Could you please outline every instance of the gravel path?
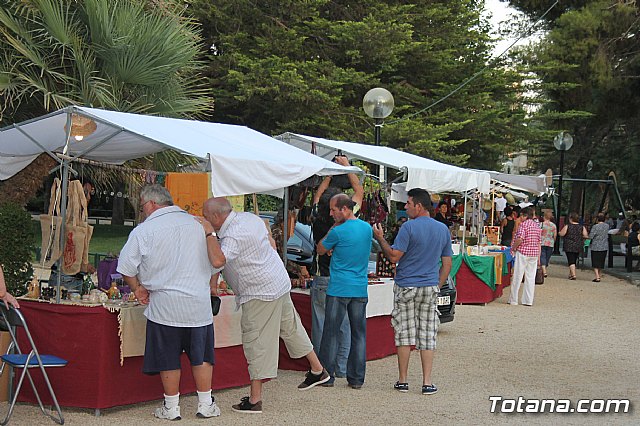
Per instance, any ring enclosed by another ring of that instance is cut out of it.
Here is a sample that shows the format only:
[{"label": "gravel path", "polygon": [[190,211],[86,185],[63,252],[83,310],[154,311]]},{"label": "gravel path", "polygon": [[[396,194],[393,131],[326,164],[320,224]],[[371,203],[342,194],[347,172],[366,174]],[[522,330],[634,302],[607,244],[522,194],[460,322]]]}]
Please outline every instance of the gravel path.
[{"label": "gravel path", "polygon": [[[509,289],[503,297],[485,306],[467,305],[458,306],[455,321],[441,326],[434,370],[434,381],[441,389],[437,395],[424,396],[419,393],[421,378],[418,354],[412,354],[410,369],[410,393],[402,394],[390,389],[396,378],[396,358],[392,357],[368,363],[366,385],[360,390],[347,389],[345,379],[338,379],[334,388],[320,388],[299,393],[295,388],[303,378],[301,372],[279,371],[279,378],[265,385],[264,413],[260,415],[235,414],[230,407],[248,392],[246,388],[225,390],[215,394],[223,415],[218,419],[200,420],[195,418],[197,397],[189,395],[181,399],[182,421],[178,424],[231,424],[235,425],[326,424],[380,425],[385,424],[424,424],[435,421],[441,424],[565,424],[569,425],[640,424],[640,379],[638,371],[638,349],[640,345],[640,288],[606,275],[601,283],[593,283],[591,270],[578,271],[578,281],[566,280],[566,267],[553,265],[545,284],[537,288],[534,307],[506,305]],[[489,396],[501,396],[506,399],[526,398],[567,399],[576,402],[580,399],[630,399],[632,412],[624,414],[503,414],[491,414]],[[160,424],[167,422],[153,419],[151,414],[158,401],[106,410],[97,418],[91,410],[64,409],[66,423],[71,425]],[[36,406],[19,405],[11,423],[17,425],[55,424],[43,417]],[[1,414],[6,413],[7,406],[5,402],[0,406]]]}]

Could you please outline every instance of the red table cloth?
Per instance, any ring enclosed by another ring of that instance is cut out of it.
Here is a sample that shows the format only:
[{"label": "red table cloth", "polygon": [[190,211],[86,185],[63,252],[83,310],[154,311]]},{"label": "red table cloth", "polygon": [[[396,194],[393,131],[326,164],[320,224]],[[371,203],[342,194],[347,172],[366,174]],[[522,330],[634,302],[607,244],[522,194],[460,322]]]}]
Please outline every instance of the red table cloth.
[{"label": "red table cloth", "polygon": [[502,280],[502,284],[496,284],[496,289],[493,290],[486,284],[479,279],[463,261],[456,276],[457,303],[468,303],[473,304],[488,303],[502,296],[504,287],[510,285],[510,274],[503,275]]},{"label": "red table cloth", "polygon": [[[65,368],[46,370],[61,406],[101,409],[160,399],[163,391],[159,376],[149,376],[142,373],[143,357],[129,357],[124,359],[124,364],[120,366],[120,346],[117,315],[101,307],[88,307],[21,301],[21,308],[39,352],[56,355],[69,361]],[[243,349],[241,345],[216,349],[213,382],[213,390],[249,385],[250,381]],[[367,360],[377,359],[396,353],[389,316],[378,316],[367,319]],[[292,299],[309,334],[311,327],[310,295],[291,293]],[[183,354],[180,393],[185,394],[192,393],[196,390],[187,356]],[[281,342],[279,369],[304,370],[309,368],[305,358],[295,360],[290,358]],[[45,403],[50,404],[44,381],[40,372],[32,368],[31,373]],[[19,401],[37,403],[29,385],[24,383]],[[23,352],[30,350],[25,338],[21,338],[21,348]]]},{"label": "red table cloth", "polygon": [[[101,307],[88,307],[21,301],[21,310],[25,317],[31,333],[40,352],[56,355],[69,361],[67,367],[46,369],[60,405],[65,406],[101,409],[159,399],[163,394],[160,377],[142,374],[143,357],[124,358],[124,364],[120,366],[120,346],[117,315]],[[213,389],[221,389],[246,385],[249,381],[246,361],[241,345],[225,348],[216,348],[213,378]],[[196,389],[187,357],[183,354],[180,393],[194,393]],[[31,373],[45,403],[51,402],[41,373],[32,368]],[[37,402],[29,384],[25,382],[20,394],[20,401]],[[26,339],[22,338],[20,344],[23,352],[30,350]]]},{"label": "red table cloth", "polygon": [[[391,325],[391,317],[388,315],[367,318],[367,360],[379,359],[396,353],[393,329]],[[291,297],[294,304],[303,324],[309,335],[311,335],[311,306],[310,295],[306,294],[292,292]],[[306,371],[310,367],[306,358],[298,359],[293,359],[289,357],[283,342],[281,340],[280,345],[279,369]]]}]

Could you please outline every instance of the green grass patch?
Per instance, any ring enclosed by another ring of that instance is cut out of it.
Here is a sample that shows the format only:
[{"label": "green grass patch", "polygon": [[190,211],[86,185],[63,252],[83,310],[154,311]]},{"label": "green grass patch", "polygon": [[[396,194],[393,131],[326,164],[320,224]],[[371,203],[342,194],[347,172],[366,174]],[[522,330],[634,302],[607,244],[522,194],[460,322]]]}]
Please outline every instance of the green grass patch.
[{"label": "green grass patch", "polygon": [[[90,242],[89,253],[109,253],[118,254],[126,242],[129,234],[134,228],[130,226],[118,225],[93,225],[94,229],[92,238]],[[32,221],[35,240],[35,244],[38,249],[42,246],[41,239],[41,230],[39,221]]]}]

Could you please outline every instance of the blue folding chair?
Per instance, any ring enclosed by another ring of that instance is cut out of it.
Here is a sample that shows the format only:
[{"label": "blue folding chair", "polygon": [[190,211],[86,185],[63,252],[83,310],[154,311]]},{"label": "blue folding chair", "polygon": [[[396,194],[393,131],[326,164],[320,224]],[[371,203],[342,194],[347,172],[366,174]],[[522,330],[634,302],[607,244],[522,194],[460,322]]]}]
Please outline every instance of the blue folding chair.
[{"label": "blue folding chair", "polygon": [[[1,360],[13,369],[17,368],[21,368],[22,372],[19,379],[7,414],[0,424],[5,425],[9,422],[25,377],[28,377],[41,410],[44,415],[51,418],[60,425],[64,424],[64,419],[56,397],[46,372],[46,368],[55,367],[64,367],[67,363],[67,361],[56,356],[40,354],[37,350],[35,344],[27,326],[25,319],[20,310],[10,306],[8,309],[3,302],[0,302],[0,311],[2,318],[11,336],[13,347],[4,355],[0,356]],[[47,386],[57,413],[57,417],[52,414],[53,410],[49,411],[45,409],[36,387],[29,371],[32,368],[39,368],[42,373],[45,382]],[[22,327],[32,349],[28,354],[23,354],[18,343],[16,332],[17,327]]]}]

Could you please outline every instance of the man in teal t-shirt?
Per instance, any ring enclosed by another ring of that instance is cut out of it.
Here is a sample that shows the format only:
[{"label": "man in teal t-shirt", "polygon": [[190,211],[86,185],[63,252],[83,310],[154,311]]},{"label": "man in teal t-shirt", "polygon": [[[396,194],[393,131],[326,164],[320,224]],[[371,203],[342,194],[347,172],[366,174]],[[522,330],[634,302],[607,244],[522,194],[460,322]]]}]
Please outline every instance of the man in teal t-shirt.
[{"label": "man in teal t-shirt", "polygon": [[331,198],[330,205],[331,215],[334,219],[335,223],[324,239],[317,244],[318,255],[331,254],[330,277],[327,293],[324,327],[319,356],[332,378],[329,383],[333,383],[335,376],[339,329],[345,315],[348,315],[351,328],[351,345],[347,365],[347,380],[350,387],[360,389],[364,382],[366,366],[366,307],[368,300],[368,285],[367,270],[372,238],[372,229],[369,224],[356,218],[353,212],[354,202],[345,194],[339,194]]}]

